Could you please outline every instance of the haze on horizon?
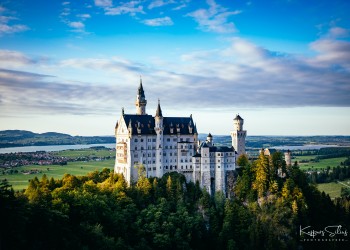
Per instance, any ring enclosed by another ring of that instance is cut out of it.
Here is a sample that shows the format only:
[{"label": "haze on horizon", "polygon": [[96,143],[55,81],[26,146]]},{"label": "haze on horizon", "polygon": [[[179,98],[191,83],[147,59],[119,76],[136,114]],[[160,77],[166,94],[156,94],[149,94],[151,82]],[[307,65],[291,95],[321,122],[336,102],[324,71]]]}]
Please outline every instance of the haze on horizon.
[{"label": "haze on horizon", "polygon": [[245,120],[244,129],[251,135],[350,135],[350,1],[309,0],[234,1],[148,0],[128,1],[92,0],[82,3],[75,1],[5,1],[0,2],[0,130],[15,129],[28,130],[40,133],[52,131],[77,135],[112,135],[123,106],[126,113],[135,113],[135,97],[141,74],[147,102],[147,113],[154,115],[159,97],[164,116],[186,116],[192,114],[200,133],[211,133],[217,135],[229,135],[235,115],[239,113]]}]

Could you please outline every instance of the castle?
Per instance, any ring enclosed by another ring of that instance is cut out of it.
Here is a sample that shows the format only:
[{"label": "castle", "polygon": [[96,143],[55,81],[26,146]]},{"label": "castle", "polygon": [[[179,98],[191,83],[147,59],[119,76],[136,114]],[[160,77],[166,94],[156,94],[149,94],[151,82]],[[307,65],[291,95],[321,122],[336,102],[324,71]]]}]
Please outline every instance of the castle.
[{"label": "castle", "polygon": [[136,114],[125,114],[122,108],[122,114],[115,127],[116,145],[116,158],[114,172],[123,174],[129,184],[137,181],[138,177],[138,167],[145,167],[146,177],[161,177],[166,173],[175,171],[184,175],[187,181],[199,182],[200,186],[204,188],[210,193],[221,191],[227,194],[228,184],[228,179],[233,173],[237,166],[236,161],[238,156],[245,153],[245,145],[246,131],[242,129],[244,121],[238,114],[234,119],[234,128],[231,133],[232,141],[232,147],[216,147],[213,142],[213,138],[211,134],[208,135],[206,141],[202,142],[198,141],[198,134],[196,126],[191,115],[187,117],[163,117],[162,111],[159,100],[155,115],[154,117],[146,113],[146,108],[147,102],[142,84],[142,79],[137,92],[136,103]]}]

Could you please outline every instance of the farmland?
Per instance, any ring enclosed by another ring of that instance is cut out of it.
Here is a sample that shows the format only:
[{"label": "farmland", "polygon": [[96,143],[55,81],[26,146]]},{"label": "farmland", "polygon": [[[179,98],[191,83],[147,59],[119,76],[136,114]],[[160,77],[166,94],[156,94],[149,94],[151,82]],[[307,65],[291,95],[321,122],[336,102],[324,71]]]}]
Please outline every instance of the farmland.
[{"label": "farmland", "polygon": [[67,165],[29,165],[12,168],[11,174],[6,173],[0,174],[0,180],[4,179],[8,180],[15,190],[21,190],[26,188],[30,179],[32,179],[36,177],[40,179],[44,174],[49,178],[53,177],[54,179],[58,179],[62,178],[64,174],[81,175],[85,175],[90,172],[97,170],[101,170],[105,168],[113,169],[114,163],[115,151],[108,149],[97,149],[89,148],[91,149],[77,150],[66,150],[52,153],[53,155],[75,159],[83,158],[94,159],[87,161],[71,161],[67,162]]}]

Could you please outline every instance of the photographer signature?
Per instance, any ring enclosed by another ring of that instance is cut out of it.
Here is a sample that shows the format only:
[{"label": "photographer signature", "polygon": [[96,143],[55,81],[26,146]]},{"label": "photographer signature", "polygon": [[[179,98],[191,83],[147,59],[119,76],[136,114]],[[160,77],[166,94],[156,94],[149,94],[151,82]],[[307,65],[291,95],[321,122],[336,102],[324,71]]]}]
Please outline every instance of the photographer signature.
[{"label": "photographer signature", "polygon": [[303,234],[310,236],[314,238],[315,237],[319,235],[323,237],[325,236],[328,237],[334,237],[337,235],[341,235],[345,237],[348,235],[348,232],[346,228],[344,228],[340,225],[336,225],[332,226],[327,226],[322,230],[314,230],[309,226],[302,228],[300,225],[300,236],[305,235]]}]

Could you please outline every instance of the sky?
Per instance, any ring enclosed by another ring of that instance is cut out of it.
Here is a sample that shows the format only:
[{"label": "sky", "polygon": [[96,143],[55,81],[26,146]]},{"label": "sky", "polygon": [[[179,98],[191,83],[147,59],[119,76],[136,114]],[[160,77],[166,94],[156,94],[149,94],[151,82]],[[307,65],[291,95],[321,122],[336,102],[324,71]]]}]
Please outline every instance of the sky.
[{"label": "sky", "polygon": [[233,119],[238,113],[244,120],[244,127],[250,135],[350,135],[350,0],[206,0],[142,0],[136,1],[94,0],[79,1],[1,0],[0,5],[0,130],[15,129],[28,130],[40,133],[52,131],[77,135],[114,135],[114,125],[120,117],[122,108],[129,114],[136,114],[135,101],[141,75],[147,101],[146,112],[154,116],[159,98],[164,116],[193,116],[199,133],[209,133],[228,136],[233,128]]}]

